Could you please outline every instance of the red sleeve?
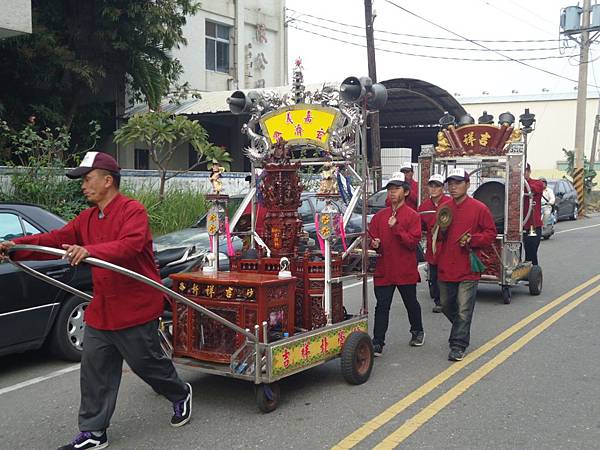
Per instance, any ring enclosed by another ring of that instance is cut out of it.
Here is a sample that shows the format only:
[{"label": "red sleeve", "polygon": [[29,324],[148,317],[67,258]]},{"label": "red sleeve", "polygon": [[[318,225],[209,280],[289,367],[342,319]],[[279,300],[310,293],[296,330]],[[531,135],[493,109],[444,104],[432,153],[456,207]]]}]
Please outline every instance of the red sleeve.
[{"label": "red sleeve", "polygon": [[406,223],[403,227],[398,221],[391,230],[393,234],[400,237],[402,244],[409,249],[414,250],[421,239],[422,233],[420,220],[418,214],[414,213],[411,209],[412,214],[406,214],[405,219]]},{"label": "red sleeve", "polygon": [[[61,228],[50,232],[22,237],[14,240],[15,244],[23,244],[43,246],[61,249],[63,244],[81,244],[79,231],[80,216],[78,216]],[[57,259],[57,257],[44,253],[25,251],[20,251],[15,253],[14,260],[30,260],[34,259],[38,260]]]},{"label": "red sleeve", "polygon": [[484,206],[485,207],[480,208],[477,221],[477,228],[478,232],[471,234],[470,248],[480,248],[489,246],[496,240],[497,232],[494,220],[488,208]]},{"label": "red sleeve", "polygon": [[[373,216],[368,226],[368,232],[369,236],[371,239],[375,239],[379,238],[380,240],[380,234],[379,223],[381,218],[381,214],[378,213]],[[380,247],[375,251],[379,252],[382,250],[382,246],[380,243]]]},{"label": "red sleeve", "polygon": [[131,202],[125,206],[124,221],[117,239],[112,241],[102,243],[86,245],[85,247],[92,257],[98,258],[108,262],[119,265],[124,265],[133,258],[140,254],[143,250],[148,241],[149,231],[148,217],[146,212],[142,206],[136,202]]},{"label": "red sleeve", "polygon": [[540,180],[528,179],[530,180],[527,180],[531,189],[532,193],[537,194],[542,194],[545,188],[544,183]]}]

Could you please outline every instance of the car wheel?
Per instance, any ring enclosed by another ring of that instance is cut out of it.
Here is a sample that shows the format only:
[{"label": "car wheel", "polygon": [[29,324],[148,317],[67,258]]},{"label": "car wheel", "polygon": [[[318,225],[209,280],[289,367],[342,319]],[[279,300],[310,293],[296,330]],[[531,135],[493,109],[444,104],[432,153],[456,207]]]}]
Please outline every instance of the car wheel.
[{"label": "car wheel", "polygon": [[571,217],[570,215],[570,220],[577,220],[578,216],[578,206],[576,203],[573,208],[573,211]]},{"label": "car wheel", "polygon": [[72,296],[63,305],[55,321],[50,343],[52,351],[57,356],[63,359],[71,361],[80,361],[83,347],[83,338],[85,326],[84,317],[84,312],[90,302],[77,296]]}]

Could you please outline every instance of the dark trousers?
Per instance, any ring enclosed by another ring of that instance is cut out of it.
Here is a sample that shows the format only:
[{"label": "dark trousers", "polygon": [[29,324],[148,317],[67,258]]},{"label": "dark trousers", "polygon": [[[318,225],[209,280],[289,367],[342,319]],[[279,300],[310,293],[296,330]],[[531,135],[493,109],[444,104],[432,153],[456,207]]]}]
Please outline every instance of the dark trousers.
[{"label": "dark trousers", "polygon": [[530,236],[528,231],[523,233],[523,244],[525,252],[525,261],[531,261],[533,265],[538,265],[538,260],[537,256],[538,248],[540,244],[542,233],[542,228],[540,227],[535,228],[536,236]]},{"label": "dark trousers", "polygon": [[81,392],[81,401],[79,413],[79,431],[101,431],[109,427],[111,418],[114,412],[121,379],[123,360],[131,367],[132,371],[148,384],[158,393],[164,396],[172,402],[180,401],[187,396],[188,392],[186,385],[178,376],[172,362],[163,352],[160,346],[158,335],[158,321],[154,320],[145,324],[121,330],[114,331],[98,330],[86,325],[84,336],[80,378]]},{"label": "dark trousers", "polygon": [[440,305],[440,292],[438,282],[438,269],[437,265],[428,264],[428,281],[430,296],[434,301],[435,305]]},{"label": "dark trousers", "polygon": [[440,297],[443,312],[452,324],[449,340],[449,344],[450,348],[457,348],[463,350],[467,348],[470,342],[470,328],[475,304],[478,281],[445,282],[439,281]]},{"label": "dark trousers", "polygon": [[410,329],[411,333],[416,332],[423,331],[421,312],[421,308],[416,295],[416,284],[410,285],[375,286],[374,291],[377,302],[375,310],[374,336],[373,341],[376,344],[385,345],[385,335],[387,331],[389,323],[389,313],[394,293],[397,288],[400,293],[406,309],[411,327]]}]

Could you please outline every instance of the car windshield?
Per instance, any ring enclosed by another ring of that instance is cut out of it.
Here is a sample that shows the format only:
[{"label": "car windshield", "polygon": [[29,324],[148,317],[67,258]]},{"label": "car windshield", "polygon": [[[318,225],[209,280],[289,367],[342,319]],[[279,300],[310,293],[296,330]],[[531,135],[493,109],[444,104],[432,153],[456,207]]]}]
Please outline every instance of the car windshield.
[{"label": "car windshield", "polygon": [[199,248],[209,248],[209,239],[206,231],[202,231],[197,228],[188,228],[166,234],[167,235],[160,236],[154,239],[155,249],[159,251],[169,248],[182,247],[188,247],[194,245]]}]

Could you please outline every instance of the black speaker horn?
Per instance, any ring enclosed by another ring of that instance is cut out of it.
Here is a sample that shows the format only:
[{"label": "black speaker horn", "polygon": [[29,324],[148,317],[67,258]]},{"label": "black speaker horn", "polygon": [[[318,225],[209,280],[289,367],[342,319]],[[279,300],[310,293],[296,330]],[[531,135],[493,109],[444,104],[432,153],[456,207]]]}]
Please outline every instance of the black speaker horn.
[{"label": "black speaker horn", "polygon": [[363,84],[357,77],[352,76],[346,78],[342,83],[340,87],[340,96],[344,101],[357,103],[362,100],[365,94],[366,94],[366,90]]},{"label": "black speaker horn", "polygon": [[235,91],[226,100],[229,105],[230,110],[233,114],[237,114],[248,113],[251,111],[256,95],[253,91],[249,92],[247,96],[243,91]]},{"label": "black speaker horn", "polygon": [[387,101],[388,95],[386,87],[379,83],[377,83],[372,85],[371,89],[368,93],[367,108],[374,110],[379,110],[383,108]]}]

